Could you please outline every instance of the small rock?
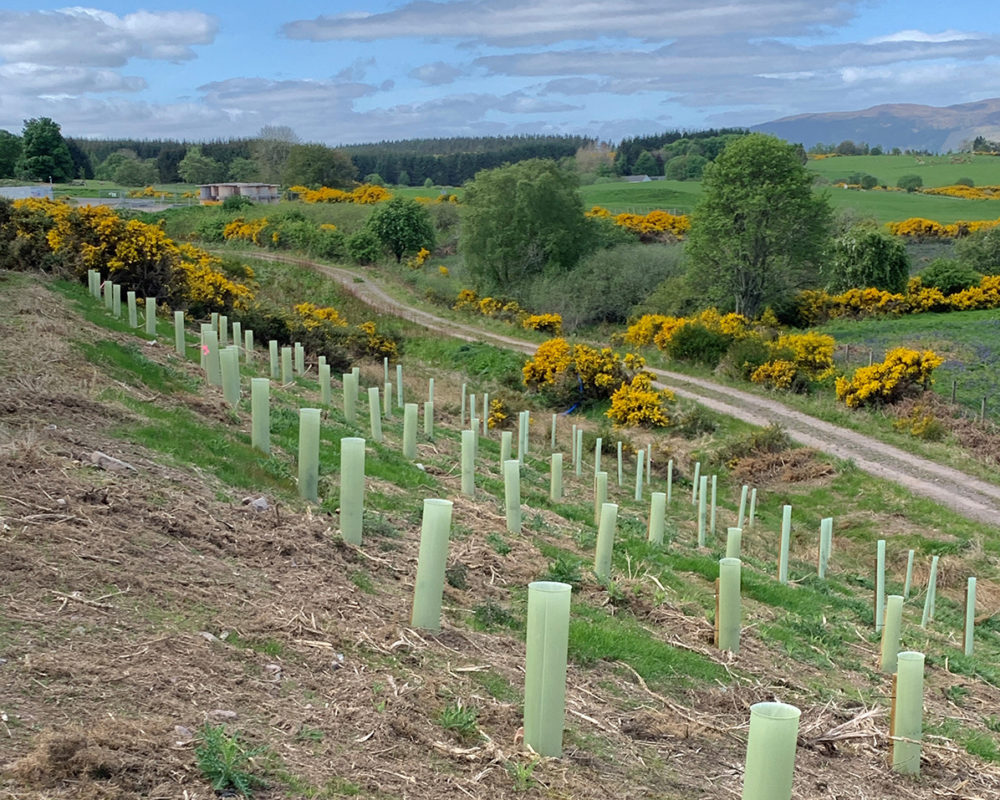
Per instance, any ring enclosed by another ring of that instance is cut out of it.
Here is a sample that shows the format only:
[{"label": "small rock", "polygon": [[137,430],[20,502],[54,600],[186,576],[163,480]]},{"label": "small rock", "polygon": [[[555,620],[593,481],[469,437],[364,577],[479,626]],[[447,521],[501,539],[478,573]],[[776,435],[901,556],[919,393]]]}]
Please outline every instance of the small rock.
[{"label": "small rock", "polygon": [[125,471],[136,471],[134,467],[126,462],[103,453],[99,451],[95,451],[90,454],[89,459],[90,463],[104,470],[120,472]]},{"label": "small rock", "polygon": [[205,639],[210,642],[220,642],[219,638],[207,631],[200,631],[199,634],[201,636]]},{"label": "small rock", "polygon": [[414,466],[422,471],[426,472],[426,468],[422,463],[416,462],[415,461]]},{"label": "small rock", "polygon": [[72,631],[72,635],[83,635],[86,633],[86,629],[82,626],[76,626]]},{"label": "small rock", "polygon": [[238,716],[237,712],[231,710],[215,709],[207,713],[207,719],[217,722],[223,722],[236,720]]},{"label": "small rock", "polygon": [[178,724],[174,729],[176,735],[180,741],[179,743],[184,743],[188,742],[194,738],[194,733],[188,728]]},{"label": "small rock", "polygon": [[255,498],[250,498],[248,497],[243,499],[243,505],[249,506],[252,510],[260,512],[269,510],[270,506],[266,498],[262,496]]},{"label": "small rock", "polygon": [[67,500],[64,498],[59,498],[55,501],[57,506],[64,507],[67,505]]}]

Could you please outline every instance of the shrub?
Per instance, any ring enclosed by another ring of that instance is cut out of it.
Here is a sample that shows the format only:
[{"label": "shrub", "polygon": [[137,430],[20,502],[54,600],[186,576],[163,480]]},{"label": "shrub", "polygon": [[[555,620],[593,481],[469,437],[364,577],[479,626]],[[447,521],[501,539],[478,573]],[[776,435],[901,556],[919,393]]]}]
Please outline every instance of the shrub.
[{"label": "shrub", "polygon": [[667,427],[671,422],[667,412],[667,404],[675,399],[673,393],[666,389],[657,390],[652,387],[652,382],[648,373],[641,372],[635,375],[630,383],[622,383],[611,397],[611,406],[606,414],[615,424],[627,427]]},{"label": "shrub", "polygon": [[253,201],[248,197],[241,195],[231,195],[223,200],[221,206],[224,211],[238,211],[254,205]]},{"label": "shrub", "polygon": [[921,176],[916,174],[908,174],[900,177],[897,182],[897,187],[908,192],[913,192],[922,187],[923,185],[923,181]]},{"label": "shrub", "polygon": [[599,350],[583,344],[569,345],[564,338],[555,338],[542,343],[537,349],[534,357],[525,364],[522,370],[524,385],[548,394],[554,403],[562,403],[609,398],[624,382],[628,382],[644,365],[644,359],[628,352],[623,356],[607,347]]},{"label": "shrub", "polygon": [[957,261],[939,258],[931,262],[919,275],[922,285],[939,289],[943,294],[948,295],[970,288],[979,284],[983,276],[973,268]]},{"label": "shrub", "polygon": [[703,364],[714,369],[725,354],[733,340],[732,335],[713,330],[701,322],[682,325],[670,337],[665,350],[671,358],[681,361]]},{"label": "shrub", "polygon": [[955,246],[956,256],[962,263],[984,274],[990,275],[1000,273],[1000,225],[971,233],[968,237],[959,240]]},{"label": "shrub", "polygon": [[798,372],[794,363],[783,359],[778,359],[761,364],[752,374],[750,380],[754,383],[771,388],[784,390],[791,389]]},{"label": "shrub", "polygon": [[376,263],[382,252],[381,244],[378,238],[370,231],[362,229],[349,236],[346,241],[347,254],[355,261],[363,265]]},{"label": "shrub", "polygon": [[905,289],[909,273],[909,258],[904,244],[896,238],[888,236],[869,224],[862,223],[850,229],[835,240],[830,264],[831,268],[830,287],[836,290],[872,287],[888,291],[899,292]]},{"label": "shrub", "polygon": [[718,371],[727,377],[749,380],[757,368],[769,360],[771,356],[771,350],[766,342],[757,334],[733,341],[718,366]]},{"label": "shrub", "polygon": [[974,182],[972,178],[966,177],[961,177],[954,181],[954,185],[958,185],[970,187],[974,187]]},{"label": "shrub", "polygon": [[856,369],[851,379],[839,377],[836,382],[837,397],[851,408],[889,404],[898,401],[907,395],[926,390],[932,382],[932,371],[943,363],[943,359],[930,350],[920,351],[904,348],[896,348],[887,353],[885,361]]},{"label": "shrub", "polygon": [[716,458],[719,463],[730,464],[743,458],[754,457],[769,453],[777,453],[785,451],[792,447],[792,440],[780,425],[775,423],[768,426],[734,438],[724,443],[716,452]]},{"label": "shrub", "polygon": [[562,335],[562,317],[558,314],[538,314],[526,316],[522,321],[522,326],[526,329],[534,330],[551,334],[557,336]]}]

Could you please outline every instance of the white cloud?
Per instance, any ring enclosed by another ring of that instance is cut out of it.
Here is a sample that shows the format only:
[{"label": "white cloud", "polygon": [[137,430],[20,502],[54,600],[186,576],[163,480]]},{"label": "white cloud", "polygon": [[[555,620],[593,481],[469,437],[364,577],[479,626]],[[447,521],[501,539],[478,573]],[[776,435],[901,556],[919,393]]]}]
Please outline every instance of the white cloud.
[{"label": "white cloud", "polygon": [[462,70],[454,66],[439,61],[422,65],[410,71],[409,76],[427,85],[440,85],[452,83],[457,78],[463,74]]},{"label": "white cloud", "polygon": [[191,46],[211,44],[219,25],[214,17],[197,11],[167,12],[140,11],[122,16],[95,9],[75,7],[56,11],[20,12],[0,10],[0,58],[9,61],[53,66],[118,67],[135,58],[175,61],[189,60],[197,56]]},{"label": "white cloud", "polygon": [[412,1],[385,13],[326,15],[290,22],[281,29],[290,38],[317,41],[348,40],[368,41],[404,37],[475,39],[493,45],[551,44],[562,41],[620,38],[660,41],[685,36],[718,36],[736,32],[751,35],[793,35],[844,22],[851,17],[856,0],[831,4],[800,0],[675,0],[667,5],[659,0],[454,0],[449,2]]},{"label": "white cloud", "polygon": [[980,35],[952,30],[948,30],[937,34],[933,34],[914,29],[908,29],[887,35],[868,39],[865,43],[872,44],[878,44],[888,42],[946,42],[982,38]]},{"label": "white cloud", "polygon": [[112,70],[75,67],[57,67],[19,62],[0,65],[0,82],[5,88],[5,92],[31,95],[54,94],[74,95],[86,93],[118,92],[122,91],[133,92],[146,88],[146,81],[140,77],[122,75]]}]

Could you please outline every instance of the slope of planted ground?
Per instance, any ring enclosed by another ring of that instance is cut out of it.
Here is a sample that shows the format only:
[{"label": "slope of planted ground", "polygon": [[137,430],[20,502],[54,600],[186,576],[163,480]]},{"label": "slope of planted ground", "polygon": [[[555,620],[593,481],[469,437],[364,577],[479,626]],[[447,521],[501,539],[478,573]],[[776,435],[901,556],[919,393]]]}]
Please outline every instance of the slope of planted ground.
[{"label": "slope of planted ground", "polygon": [[[611,482],[621,513],[611,583],[593,579],[593,456],[586,456],[579,479],[567,469],[567,501],[548,501],[549,415],[536,412],[523,482],[524,532],[513,536],[504,526],[496,432],[480,440],[476,496],[461,497],[457,469],[460,386],[498,393],[514,364],[486,346],[416,339],[404,361],[407,399],[423,399],[432,376],[439,413],[433,439],[421,439],[417,464],[400,456],[400,412],[384,420],[385,443],[368,445],[368,510],[362,547],[342,544],[336,515],[340,437],[367,432],[346,423],[337,405],[324,409],[320,505],[305,507],[295,490],[296,408],[320,402],[313,372],[273,391],[271,457],[250,449],[247,400],[231,411],[203,381],[192,336],[187,360],[112,321],[80,287],[3,273],[0,363],[8,378],[0,392],[0,532],[4,590],[0,606],[0,670],[4,682],[0,787],[17,798],[209,797],[220,769],[259,797],[638,797],[675,800],[739,794],[749,704],[777,698],[803,708],[795,786],[796,798],[990,796],[1000,788],[998,630],[990,613],[996,606],[996,535],[842,464],[787,447],[778,434],[706,417],[688,435],[619,437],[632,446],[654,443],[653,489],[664,490],[667,458],[674,458],[676,481],[663,548],[645,542],[646,502],[634,501],[634,461],[626,459],[624,487]],[[890,680],[876,670],[878,644],[872,629],[871,566],[877,538],[888,539],[890,590],[899,591],[907,548],[916,550],[915,587],[905,614],[904,646],[927,652],[926,741],[921,779],[894,777],[885,767]],[[520,737],[525,586],[541,576],[574,583],[564,758],[542,760],[525,751]],[[408,624],[422,503],[427,496],[455,501],[443,630],[433,635]],[[744,633],[738,656],[712,648],[713,580],[743,480],[760,490],[756,524],[744,537]],[[720,477],[717,528],[705,548],[696,548],[690,478],[695,460]],[[971,659],[956,650],[965,576],[979,576],[981,618]],[[794,506],[791,583],[774,580],[777,528],[784,502]],[[819,518],[835,516],[835,548],[829,580],[816,580],[814,558]],[[930,555],[940,555],[938,613],[927,631],[917,625]],[[568,453],[571,421],[587,430],[584,453],[592,453],[598,421],[560,419],[557,447]],[[96,450],[126,461],[135,469],[101,471],[90,457]],[[363,386],[382,383],[382,363],[361,364]],[[267,372],[260,354],[244,366],[244,378]],[[266,511],[243,501],[266,497]]]}]

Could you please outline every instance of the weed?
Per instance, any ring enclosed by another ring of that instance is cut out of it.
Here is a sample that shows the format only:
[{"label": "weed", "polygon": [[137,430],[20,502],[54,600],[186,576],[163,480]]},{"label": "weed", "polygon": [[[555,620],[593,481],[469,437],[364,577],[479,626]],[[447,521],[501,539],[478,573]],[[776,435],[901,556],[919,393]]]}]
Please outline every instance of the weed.
[{"label": "weed", "polygon": [[510,553],[512,549],[510,545],[498,534],[495,531],[486,536],[486,541],[495,551],[498,555],[506,555]]},{"label": "weed", "polygon": [[438,722],[444,729],[454,731],[461,739],[476,739],[480,735],[477,723],[478,715],[478,710],[463,704],[460,700],[445,707],[438,715]]},{"label": "weed", "polygon": [[519,693],[507,679],[492,670],[471,673],[472,678],[480,684],[490,696],[502,702],[517,702],[520,698]]},{"label": "weed", "polygon": [[366,510],[365,509],[363,520],[363,531],[366,536],[392,538],[396,539],[401,538],[401,533],[384,515]]},{"label": "weed", "polygon": [[321,729],[309,728],[302,726],[296,734],[296,739],[300,741],[317,743],[323,741],[325,734]]},{"label": "weed", "polygon": [[247,750],[242,745],[237,734],[227,736],[224,725],[214,726],[207,723],[198,732],[198,743],[195,748],[195,755],[198,766],[215,791],[234,791],[246,797],[252,797],[252,788],[266,785],[264,780],[246,770],[252,763],[253,757],[263,752],[263,747]]},{"label": "weed", "polygon": [[348,576],[350,581],[363,592],[367,594],[375,594],[375,589],[374,582],[369,574],[362,571],[351,571]]},{"label": "weed", "polygon": [[468,569],[465,564],[457,563],[446,568],[445,573],[445,578],[449,586],[460,590],[464,590],[468,588]]},{"label": "weed", "polygon": [[533,775],[534,770],[540,760],[537,757],[526,763],[511,761],[506,762],[505,766],[509,774],[513,780],[513,787],[516,792],[526,792],[538,785],[536,780],[534,780]]},{"label": "weed", "polygon": [[473,610],[473,627],[480,630],[492,630],[498,628],[517,628],[517,622],[513,615],[505,609],[488,599],[485,603],[475,606]]},{"label": "weed", "polygon": [[960,685],[950,685],[944,692],[947,699],[951,702],[960,707],[964,706],[965,699],[970,693],[967,687]]},{"label": "weed", "polygon": [[565,553],[560,553],[549,565],[545,578],[546,580],[565,583],[570,585],[575,592],[580,588],[583,578],[579,559]]}]

